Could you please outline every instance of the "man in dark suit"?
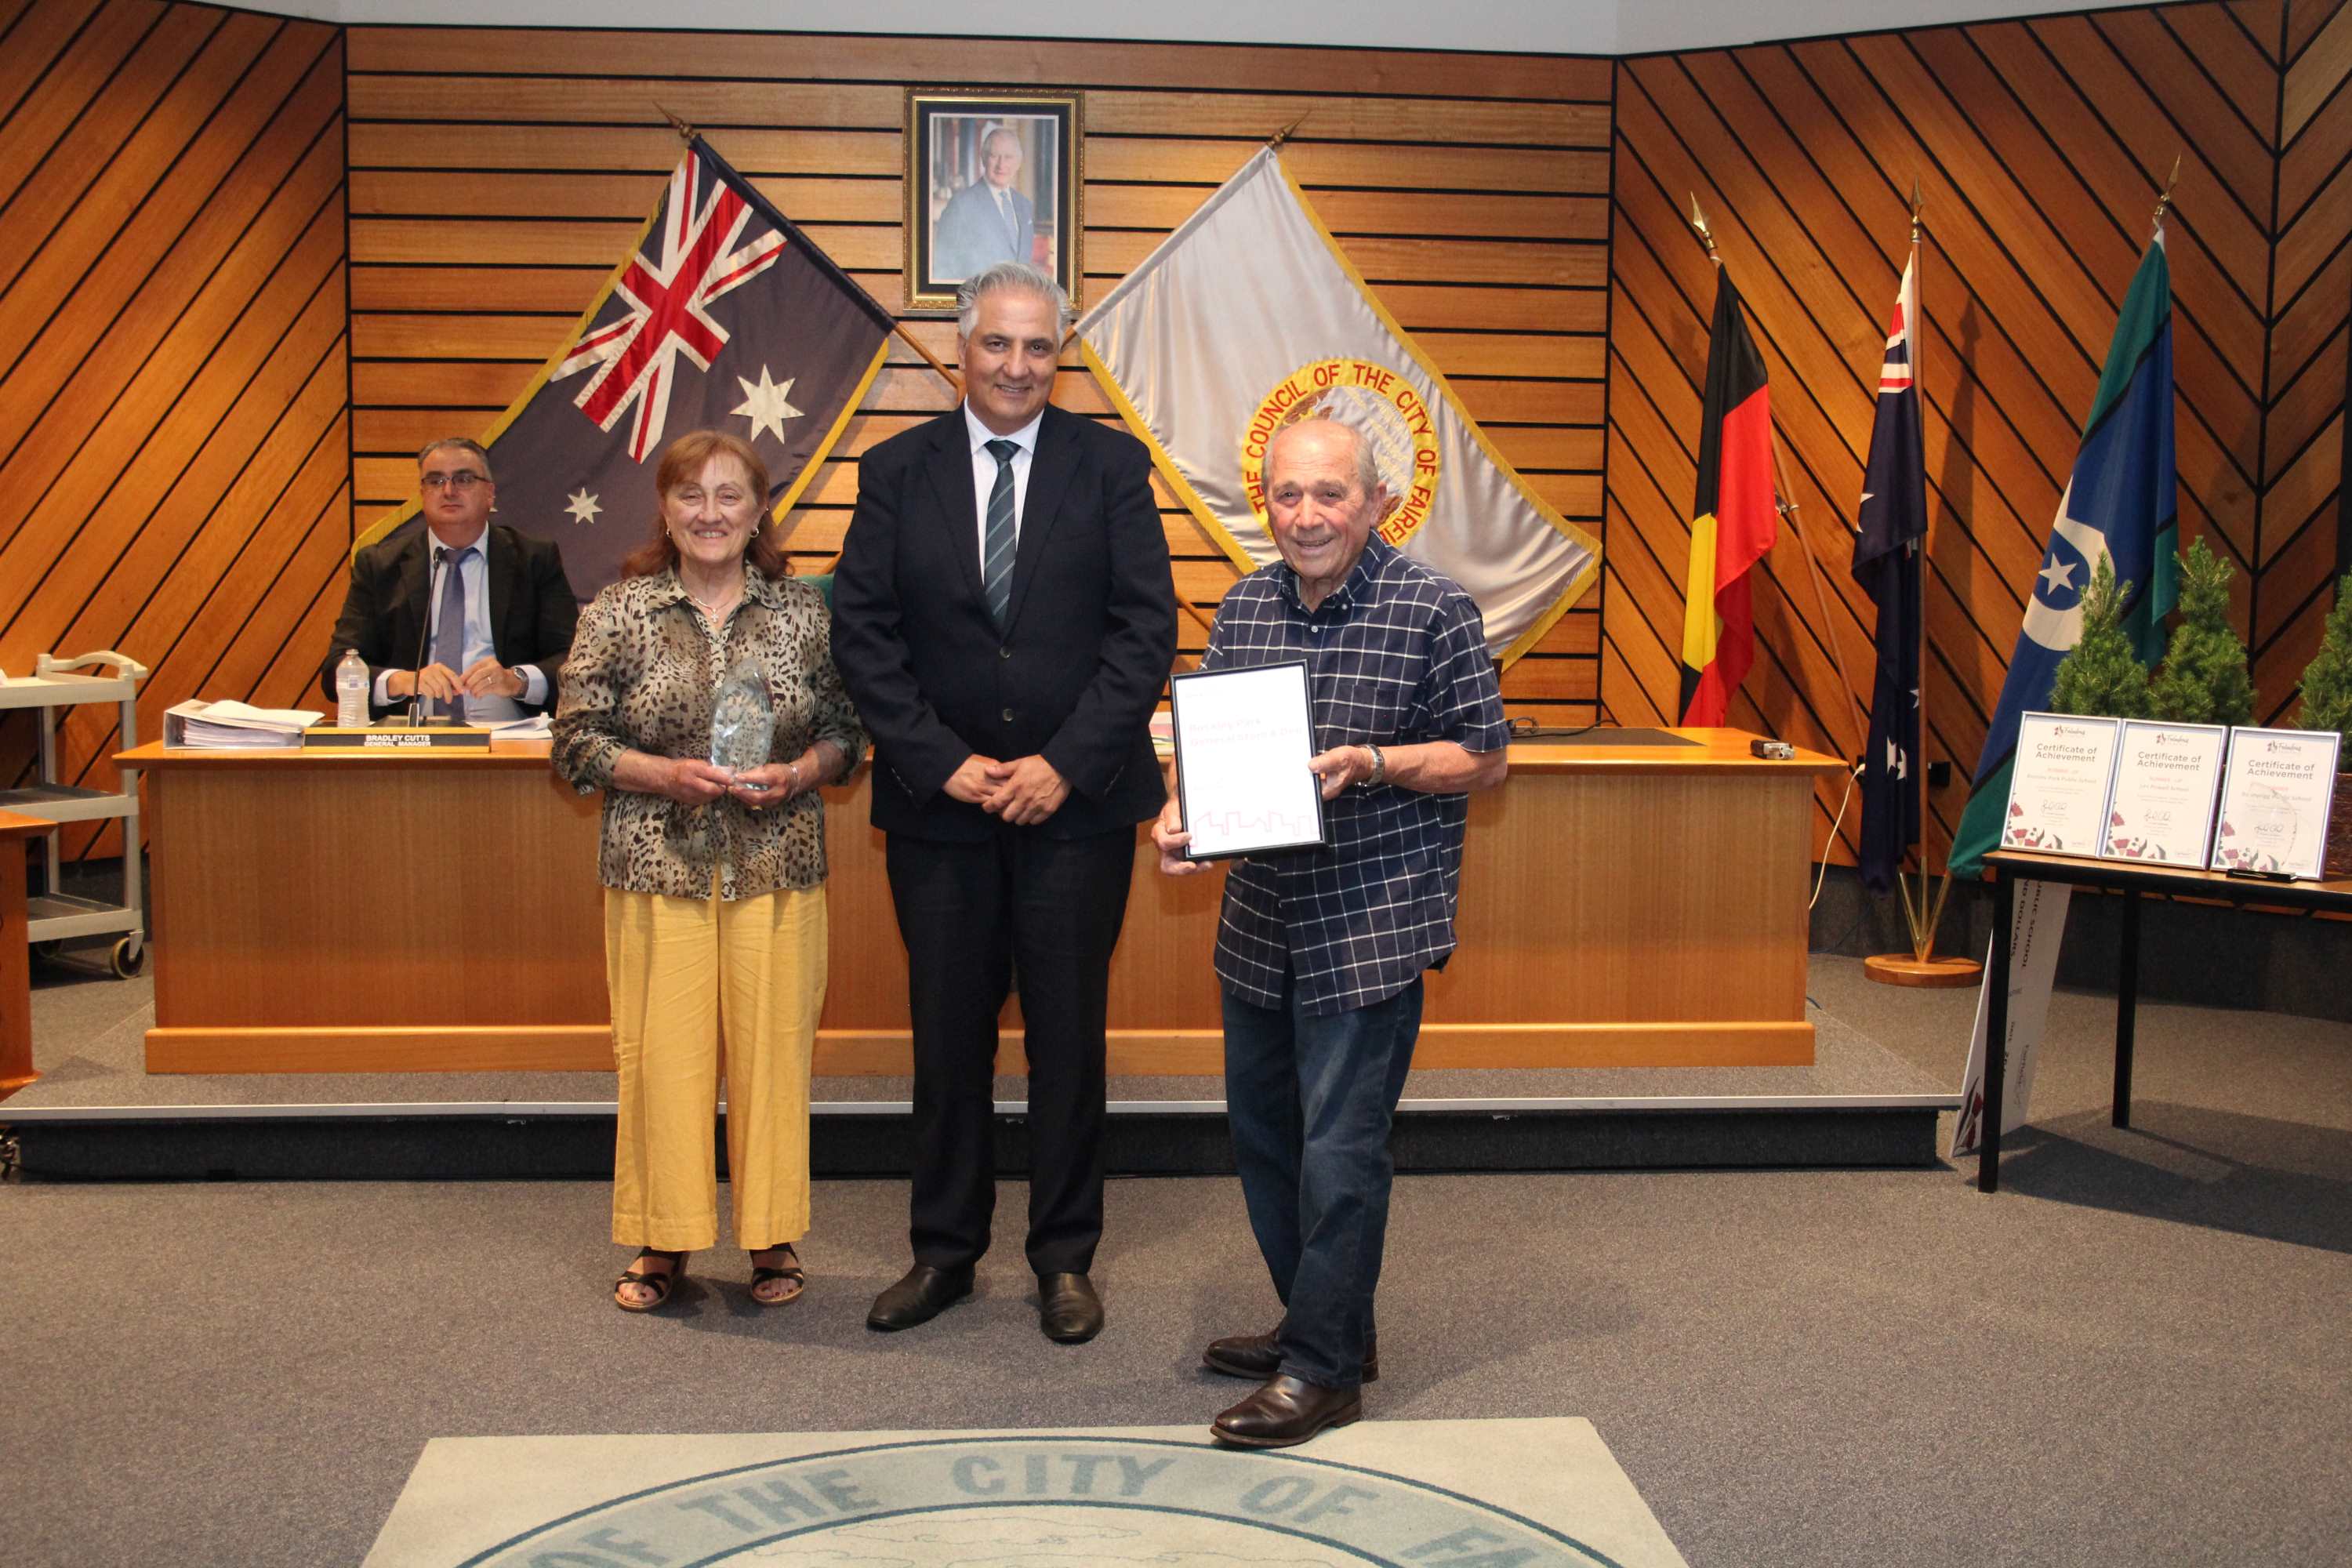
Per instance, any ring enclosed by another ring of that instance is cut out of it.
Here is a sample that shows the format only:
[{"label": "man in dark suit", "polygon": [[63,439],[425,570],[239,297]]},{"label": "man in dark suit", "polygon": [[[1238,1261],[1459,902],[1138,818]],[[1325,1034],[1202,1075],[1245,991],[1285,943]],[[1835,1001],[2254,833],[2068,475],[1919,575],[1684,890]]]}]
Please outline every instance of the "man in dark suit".
[{"label": "man in dark suit", "polygon": [[868,451],[835,585],[834,650],[843,678],[876,742],[872,821],[886,833],[886,865],[908,957],[915,1070],[915,1159],[910,1233],[915,1267],[875,1300],[868,1327],[903,1330],[969,1294],[993,1211],[992,1082],[999,1012],[1017,973],[1026,1034],[1032,1162],[1026,1258],[1039,1278],[1041,1328],[1055,1341],[1080,1342],[1100,1331],[1103,1310],[1088,1276],[1100,1231],[1108,970],[1127,902],[1138,824],[1156,815],[1166,794],[1147,730],[1175,652],[1174,591],[1145,448],[1130,436],[1048,406],[1068,306],[1051,277],[1023,262],[1002,262],[964,281],[959,299],[964,405]]},{"label": "man in dark suit", "polygon": [[487,452],[471,440],[453,437],[435,442],[419,452],[421,512],[426,527],[355,552],[345,602],[320,673],[321,689],[332,702],[338,666],[346,649],[357,649],[369,667],[371,718],[402,708],[420,691],[440,714],[478,723],[499,722],[554,708],[561,664],[570,647],[579,608],[555,545],[488,522],[495,494]]},{"label": "man in dark suit", "polygon": [[957,192],[942,211],[936,228],[932,274],[942,280],[970,278],[1001,260],[1028,261],[1032,258],[1034,209],[1033,200],[1013,186],[1024,157],[1018,134],[1000,124],[983,137],[982,146],[982,179]]}]

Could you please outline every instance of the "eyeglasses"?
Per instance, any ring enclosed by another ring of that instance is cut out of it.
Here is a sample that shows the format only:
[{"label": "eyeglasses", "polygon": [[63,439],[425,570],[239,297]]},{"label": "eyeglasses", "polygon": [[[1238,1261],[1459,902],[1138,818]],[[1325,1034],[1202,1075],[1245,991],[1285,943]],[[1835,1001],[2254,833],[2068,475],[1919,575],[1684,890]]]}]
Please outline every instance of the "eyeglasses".
[{"label": "eyeglasses", "polygon": [[452,473],[432,472],[423,475],[423,487],[427,489],[450,489],[462,492],[479,485],[491,482],[487,475],[469,470],[461,470]]}]

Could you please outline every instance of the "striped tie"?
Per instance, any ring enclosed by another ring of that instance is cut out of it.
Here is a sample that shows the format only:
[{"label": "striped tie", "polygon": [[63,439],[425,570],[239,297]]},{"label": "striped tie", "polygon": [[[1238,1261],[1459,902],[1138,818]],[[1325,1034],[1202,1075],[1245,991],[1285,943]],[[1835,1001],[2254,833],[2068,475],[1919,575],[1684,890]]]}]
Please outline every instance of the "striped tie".
[{"label": "striped tie", "polygon": [[989,496],[982,554],[983,587],[993,616],[1001,631],[1007,626],[1012,577],[1017,542],[1014,516],[1014,497],[1012,458],[1020,448],[1014,441],[1000,439],[986,443],[986,448],[995,458],[999,467]]}]

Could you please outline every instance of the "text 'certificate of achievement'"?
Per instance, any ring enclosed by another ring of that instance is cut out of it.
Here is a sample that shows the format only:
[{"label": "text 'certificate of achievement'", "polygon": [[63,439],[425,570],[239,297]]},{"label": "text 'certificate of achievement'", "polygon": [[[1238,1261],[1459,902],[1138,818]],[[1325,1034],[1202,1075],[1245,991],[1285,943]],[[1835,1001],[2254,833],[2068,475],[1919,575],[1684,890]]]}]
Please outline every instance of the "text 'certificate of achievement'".
[{"label": "text 'certificate of achievement'", "polygon": [[2104,858],[2199,868],[2205,865],[2228,739],[2227,726],[2169,723],[2134,720],[2124,722],[2104,845],[2098,853]]},{"label": "text 'certificate of achievement'", "polygon": [[2235,728],[2231,734],[2221,801],[2221,820],[2214,845],[2211,868],[2287,875],[2303,880],[2323,877],[2327,822],[2336,780],[2341,738],[2338,732]]},{"label": "text 'certificate of achievement'", "polygon": [[1320,784],[1307,766],[1315,752],[1306,663],[1291,662],[1175,675],[1171,683],[1173,738],[1183,824],[1191,835],[1185,858],[1198,860],[1321,845],[1327,841]]},{"label": "text 'certificate of achievement'", "polygon": [[2120,724],[2118,720],[2031,712],[2021,716],[2010,796],[2000,838],[2000,848],[2085,856],[2096,855],[2105,839],[2104,827]]}]

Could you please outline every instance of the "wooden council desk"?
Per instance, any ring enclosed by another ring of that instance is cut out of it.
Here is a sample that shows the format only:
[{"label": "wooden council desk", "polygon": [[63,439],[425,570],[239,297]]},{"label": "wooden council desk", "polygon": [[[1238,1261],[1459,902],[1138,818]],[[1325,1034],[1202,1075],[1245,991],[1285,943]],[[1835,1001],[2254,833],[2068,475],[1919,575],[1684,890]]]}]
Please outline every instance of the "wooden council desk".
[{"label": "wooden council desk", "polygon": [[[184,751],[150,744],[122,754],[149,790],[156,1026],[145,1037],[149,1072],[607,1070],[611,1064],[596,854],[598,805],[554,780],[542,740],[479,752]],[[1742,731],[1689,731],[1697,746],[1517,743],[1506,784],[1473,796],[1454,960],[1430,980],[1417,1062],[1430,1068],[1809,1064],[1814,1046],[1804,1006],[1814,780],[1842,764],[1812,752],[1778,763],[1751,758]],[[1110,982],[1110,1071],[1133,1074],[1221,1073],[1220,1004],[1210,963],[1223,876],[1167,879],[1145,839]],[[824,1076],[909,1072],[905,965],[861,773],[826,795],[832,962],[814,1068]],[[1019,1072],[1017,1004],[1008,1004],[1004,1071]]]}]

